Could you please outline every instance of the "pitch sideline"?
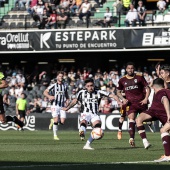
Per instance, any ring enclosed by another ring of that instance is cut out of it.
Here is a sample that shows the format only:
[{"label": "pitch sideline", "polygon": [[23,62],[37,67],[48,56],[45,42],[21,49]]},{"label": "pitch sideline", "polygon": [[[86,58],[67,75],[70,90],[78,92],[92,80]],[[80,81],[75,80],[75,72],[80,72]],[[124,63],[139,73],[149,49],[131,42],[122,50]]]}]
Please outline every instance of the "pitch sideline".
[{"label": "pitch sideline", "polygon": [[31,165],[15,166],[0,166],[1,169],[5,169],[9,168],[7,169],[20,168],[28,168],[43,167],[62,167],[67,166],[65,167],[70,166],[79,166],[94,165],[105,165],[109,164],[107,165],[122,164],[131,164],[146,163],[156,163],[153,161],[135,161],[133,162],[119,162],[103,163],[86,163],[78,164],[80,163],[74,164],[59,164],[43,165]]}]

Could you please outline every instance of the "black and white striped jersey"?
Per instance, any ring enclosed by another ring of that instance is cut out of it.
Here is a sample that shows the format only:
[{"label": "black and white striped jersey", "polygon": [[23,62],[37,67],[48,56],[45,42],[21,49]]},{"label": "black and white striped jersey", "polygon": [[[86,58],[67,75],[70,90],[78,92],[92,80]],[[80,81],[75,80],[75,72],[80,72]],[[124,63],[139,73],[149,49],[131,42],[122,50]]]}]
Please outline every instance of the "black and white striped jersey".
[{"label": "black and white striped jersey", "polygon": [[77,95],[77,99],[81,104],[81,106],[82,112],[89,113],[97,114],[99,110],[99,106],[101,98],[104,96],[109,96],[110,93],[100,90],[95,90],[91,93],[90,93],[86,90],[82,89],[84,90],[80,90]]},{"label": "black and white striped jersey", "polygon": [[55,96],[55,100],[53,101],[52,102],[51,104],[53,104],[54,101],[55,103],[55,105],[57,105],[61,107],[64,107],[64,104],[66,99],[67,87],[66,85],[62,83],[62,84],[55,83],[53,84],[48,87],[49,93],[51,96]]}]

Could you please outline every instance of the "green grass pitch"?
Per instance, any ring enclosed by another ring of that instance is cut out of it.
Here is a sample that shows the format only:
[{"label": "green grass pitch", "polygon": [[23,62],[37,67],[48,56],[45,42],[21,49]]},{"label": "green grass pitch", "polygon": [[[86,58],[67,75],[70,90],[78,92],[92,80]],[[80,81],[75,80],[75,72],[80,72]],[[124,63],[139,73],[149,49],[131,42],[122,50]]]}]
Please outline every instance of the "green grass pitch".
[{"label": "green grass pitch", "polygon": [[[147,135],[150,142],[153,146],[146,151],[143,147],[142,141],[136,132],[136,147],[132,149],[129,145],[128,141],[129,137],[128,132],[123,132],[123,136],[122,140],[117,140],[117,132],[113,131],[106,132],[102,140],[94,141],[92,145],[95,149],[94,151],[84,150],[82,149],[86,141],[81,141],[78,135],[78,131],[59,131],[58,136],[60,137],[60,141],[53,141],[53,131],[37,131],[31,132],[29,131],[19,132],[11,130],[9,131],[0,131],[0,170],[46,170],[44,169],[53,170],[74,170],[78,169],[85,170],[91,170],[98,169],[96,170],[112,169],[119,170],[117,169],[125,170],[151,170],[164,169],[162,170],[170,169],[170,162],[164,163],[155,163],[151,161],[158,158],[165,153],[164,152],[161,140],[159,133],[154,133],[148,132]],[[86,140],[91,132],[87,131]]]}]

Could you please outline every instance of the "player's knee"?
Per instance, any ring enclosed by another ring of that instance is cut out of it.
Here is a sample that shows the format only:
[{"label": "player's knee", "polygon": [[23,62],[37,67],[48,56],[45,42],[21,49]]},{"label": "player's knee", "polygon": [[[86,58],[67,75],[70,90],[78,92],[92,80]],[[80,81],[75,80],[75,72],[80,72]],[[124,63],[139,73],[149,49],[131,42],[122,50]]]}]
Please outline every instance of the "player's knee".
[{"label": "player's knee", "polygon": [[161,127],[160,132],[162,134],[166,132],[163,127],[162,129]]},{"label": "player's knee", "polygon": [[98,123],[94,125],[94,128],[101,128],[101,123]]},{"label": "player's knee", "polygon": [[85,122],[81,122],[80,125],[80,126],[84,126],[86,129],[87,126]]}]

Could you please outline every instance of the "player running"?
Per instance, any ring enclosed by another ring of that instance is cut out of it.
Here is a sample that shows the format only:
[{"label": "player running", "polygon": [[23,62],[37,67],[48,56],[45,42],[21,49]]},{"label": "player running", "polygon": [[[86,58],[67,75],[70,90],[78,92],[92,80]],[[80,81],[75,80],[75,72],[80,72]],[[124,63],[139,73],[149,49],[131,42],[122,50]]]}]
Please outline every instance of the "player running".
[{"label": "player running", "polygon": [[[77,95],[77,98],[73,99],[71,103],[65,108],[62,109],[66,111],[68,110],[72,107],[78,102],[80,102],[82,110],[82,112],[80,118],[80,123],[79,134],[81,138],[81,140],[84,140],[85,138],[87,123],[90,123],[93,128],[101,128],[101,120],[98,114],[99,108],[99,103],[102,97],[104,96],[109,97],[115,99],[118,103],[118,104],[122,105],[122,104],[119,99],[115,94],[111,94],[107,92],[100,90],[96,90],[94,87],[94,83],[93,79],[86,79],[85,82],[85,89],[79,91]],[[94,140],[91,135],[90,136],[85,145],[82,149],[93,150],[95,149],[90,146],[90,145]]]},{"label": "player running", "polygon": [[9,116],[5,116],[5,110],[4,112],[3,102],[2,89],[7,88],[8,86],[7,81],[6,81],[3,73],[1,71],[0,73],[0,119],[1,123],[6,123],[11,121],[15,123],[22,128],[24,125],[24,123],[19,120],[16,116],[12,116],[14,117],[7,115]]},{"label": "player running", "polygon": [[165,154],[159,159],[154,161],[157,162],[165,162],[170,161],[170,136],[169,132],[170,128],[170,102],[169,104],[170,96],[170,90],[164,88],[164,80],[160,78],[158,78],[153,81],[153,85],[152,86],[154,90],[155,94],[153,98],[153,101],[151,107],[146,111],[145,111],[138,116],[136,120],[137,126],[138,131],[143,141],[144,147],[147,148],[150,144],[147,139],[144,126],[142,125],[143,121],[154,120],[158,120],[162,123],[163,127],[160,130],[162,140],[165,152]]},{"label": "player running", "polygon": [[49,86],[44,92],[44,96],[46,96],[51,102],[51,108],[52,116],[54,120],[53,127],[54,140],[59,140],[58,135],[57,137],[58,126],[59,124],[63,125],[65,121],[66,117],[66,112],[60,108],[64,107],[67,103],[69,98],[66,85],[63,82],[63,80],[64,72],[60,71],[57,74],[57,82]]},{"label": "player running", "polygon": [[[137,115],[137,113],[141,113],[143,111],[147,109],[148,98],[150,93],[150,88],[144,77],[142,75],[136,74],[134,72],[134,63],[130,62],[129,61],[126,65],[126,70],[127,74],[119,80],[118,84],[117,93],[118,97],[122,100],[123,104],[127,104],[128,108],[127,114],[129,121],[129,136],[130,134],[129,145],[130,143],[131,147],[135,147],[135,139],[134,141],[135,135],[135,119]],[[125,93],[126,99],[123,96],[121,92],[123,91]],[[145,93],[144,94],[144,89],[147,92]]]}]

